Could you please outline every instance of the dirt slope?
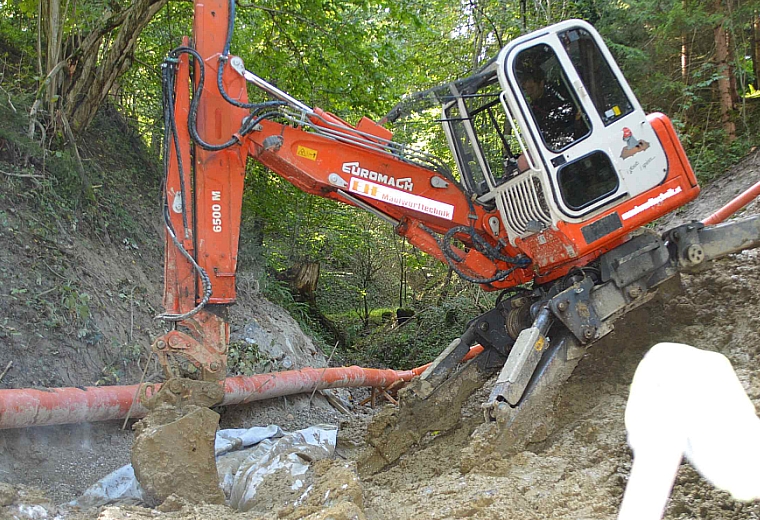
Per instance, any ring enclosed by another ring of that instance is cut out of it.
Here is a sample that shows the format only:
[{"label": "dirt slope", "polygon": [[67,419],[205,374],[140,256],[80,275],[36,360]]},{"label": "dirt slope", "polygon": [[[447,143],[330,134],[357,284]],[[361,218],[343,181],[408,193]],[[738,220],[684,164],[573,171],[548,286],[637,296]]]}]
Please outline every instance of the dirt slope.
[{"label": "dirt slope", "polygon": [[[478,519],[614,519],[630,469],[631,455],[626,445],[623,416],[628,387],[637,364],[649,347],[659,341],[676,341],[723,353],[731,360],[752,400],[760,405],[760,316],[757,312],[760,295],[760,254],[753,250],[720,261],[710,272],[682,277],[682,294],[670,294],[632,313],[616,330],[588,352],[567,384],[556,406],[557,427],[546,440],[506,460],[491,457],[480,461],[466,474],[460,470],[461,451],[469,443],[468,428],[438,437],[385,472],[359,481],[350,462],[359,445],[367,414],[358,415],[341,425],[338,453],[349,459],[322,463],[312,478],[317,492],[303,505],[273,504],[269,513],[235,513],[222,506],[193,507],[173,504],[178,511],[160,513],[163,519],[235,518],[351,518],[375,520],[473,518]],[[760,503],[740,504],[708,485],[685,463],[680,470],[666,519],[744,519],[760,517]],[[688,220],[705,216],[739,191],[760,180],[760,156],[756,152],[721,181],[704,190],[699,200],[676,217]],[[291,425],[319,419],[277,402],[265,415],[238,410],[247,422],[283,420]],[[98,512],[82,512],[74,518],[141,519],[155,518],[158,512],[140,508],[111,507]],[[95,426],[99,435],[125,442],[111,425]],[[95,452],[101,461],[109,455],[108,443],[98,443]],[[50,492],[54,478],[39,477],[38,484]],[[760,213],[760,203],[756,202],[745,213]],[[89,467],[94,463],[84,459],[81,464]],[[59,486],[65,477],[55,477]]]},{"label": "dirt slope", "polygon": [[[33,163],[35,177],[4,176],[3,172],[15,172],[24,161],[13,140],[0,139],[0,374],[0,389],[38,387],[85,386],[138,383],[149,356],[151,343],[167,326],[154,318],[161,310],[163,263],[163,232],[158,201],[160,170],[135,130],[116,111],[106,108],[79,144],[81,155],[94,173],[95,200],[73,207],[55,192],[61,188],[48,169]],[[0,482],[40,487],[55,503],[71,500],[104,475],[128,462],[133,433],[119,423],[98,423],[0,431]],[[261,297],[254,274],[243,271],[238,283],[239,303],[231,309],[231,339],[247,347],[252,359],[237,359],[237,368],[247,373],[327,364],[323,355],[284,310]],[[276,423],[290,429],[310,421],[335,422],[336,413],[317,395],[310,409],[299,399],[224,410],[223,427]],[[148,366],[146,381],[161,381],[161,370],[154,356]]]}]

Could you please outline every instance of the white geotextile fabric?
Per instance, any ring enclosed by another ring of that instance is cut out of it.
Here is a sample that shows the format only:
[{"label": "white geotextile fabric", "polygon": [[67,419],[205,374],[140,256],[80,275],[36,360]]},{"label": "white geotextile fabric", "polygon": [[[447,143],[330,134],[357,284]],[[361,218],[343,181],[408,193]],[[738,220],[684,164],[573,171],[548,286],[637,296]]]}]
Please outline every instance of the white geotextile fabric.
[{"label": "white geotextile fabric", "polygon": [[[244,511],[251,508],[258,487],[266,476],[284,468],[294,477],[295,485],[301,482],[297,477],[306,473],[311,461],[333,456],[337,438],[337,428],[330,425],[318,425],[289,433],[274,424],[266,427],[255,427],[247,429],[233,429],[219,430],[216,435],[215,448],[220,485],[230,507]],[[111,473],[86,490],[81,497],[69,503],[70,506],[87,507],[96,507],[108,504],[132,504],[144,502],[144,496],[131,465],[126,465]]]}]

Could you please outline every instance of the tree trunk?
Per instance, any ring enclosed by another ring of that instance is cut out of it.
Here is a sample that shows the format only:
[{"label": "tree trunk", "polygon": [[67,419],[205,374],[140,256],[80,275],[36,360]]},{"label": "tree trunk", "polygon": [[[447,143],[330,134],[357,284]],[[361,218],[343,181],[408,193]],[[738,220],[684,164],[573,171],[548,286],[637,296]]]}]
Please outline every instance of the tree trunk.
[{"label": "tree trunk", "polygon": [[755,78],[755,88],[760,91],[760,11],[754,11],[752,19],[752,50],[753,70]]},{"label": "tree trunk", "polygon": [[[724,21],[721,21],[714,29],[714,37],[716,49],[716,58],[717,70],[719,75],[718,84],[722,125],[728,141],[734,141],[736,138],[736,131],[735,124],[732,119],[734,105],[733,101],[734,97],[731,91],[731,85],[729,61],[729,37],[724,25]],[[716,2],[717,7],[720,8],[720,2]]]},{"label": "tree trunk", "polygon": [[[402,237],[400,247],[401,248],[396,250],[399,262],[400,272],[399,297],[399,307],[403,307],[405,301],[407,280],[406,265],[405,251],[406,237]],[[394,243],[395,245],[395,238]]]},{"label": "tree trunk", "polygon": [[473,44],[471,64],[472,70],[473,72],[478,70],[482,51],[484,32],[482,25],[482,16],[478,6],[471,2],[473,9],[472,13],[474,29],[476,33],[473,39]]},{"label": "tree trunk", "polygon": [[732,108],[735,109],[739,106],[741,99],[739,95],[736,65],[737,62],[735,54],[734,38],[731,31],[726,31],[727,39],[728,56],[727,61],[728,66],[729,90],[732,102]]},{"label": "tree trunk", "polygon": [[689,85],[690,52],[689,35],[685,30],[681,35],[681,46],[680,59],[681,73],[682,81],[684,85]]},{"label": "tree trunk", "polygon": [[293,269],[294,275],[291,282],[295,291],[307,297],[315,292],[317,287],[320,271],[320,262],[303,262],[295,265]]},{"label": "tree trunk", "polygon": [[[60,121],[73,156],[76,160],[77,170],[80,176],[81,190],[81,195],[89,199],[93,199],[92,189],[92,185],[84,166],[76,144],[76,140],[69,123],[64,114],[57,112],[60,117]],[[79,201],[77,198],[77,205]]]},{"label": "tree trunk", "polygon": [[45,47],[45,94],[44,99],[49,113],[53,115],[60,92],[63,66],[61,62],[63,58],[63,31],[65,19],[65,13],[68,9],[68,0],[62,13],[60,0],[40,0],[39,14],[40,18],[38,22],[42,29],[41,32],[46,42]]},{"label": "tree trunk", "polygon": [[[689,83],[689,65],[690,49],[687,29],[682,29],[680,38],[681,42],[680,61],[682,82],[687,86]],[[682,0],[682,7],[684,12],[687,12],[687,0]]]},{"label": "tree trunk", "polygon": [[[134,0],[129,7],[107,18],[85,38],[75,52],[68,58],[70,75],[65,87],[63,109],[75,133],[80,133],[89,125],[101,104],[105,100],[116,80],[130,67],[137,39],[143,29],[154,15],[165,5],[168,0]],[[101,50],[104,45],[104,38],[118,27],[118,32],[105,49]]]},{"label": "tree trunk", "polygon": [[370,328],[370,315],[371,317],[370,311],[367,294],[366,295],[366,291],[363,295],[363,310],[364,314],[363,319],[363,330],[369,332]]}]

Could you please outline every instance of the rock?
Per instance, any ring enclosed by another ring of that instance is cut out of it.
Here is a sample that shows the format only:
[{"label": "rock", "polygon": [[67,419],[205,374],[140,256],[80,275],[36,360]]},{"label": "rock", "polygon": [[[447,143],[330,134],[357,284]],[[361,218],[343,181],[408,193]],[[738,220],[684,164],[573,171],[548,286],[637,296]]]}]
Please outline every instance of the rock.
[{"label": "rock", "polygon": [[[302,332],[298,324],[285,310],[262,298],[255,298],[252,302],[253,306],[245,316],[237,316],[237,320],[244,320],[244,324],[230,334],[230,343],[245,343],[255,347],[263,357],[273,362],[274,366],[279,369],[294,370],[306,367],[323,367],[327,365],[324,355],[314,345],[311,339]],[[232,309],[233,315],[237,309]]]},{"label": "rock", "polygon": [[157,507],[157,510],[164,513],[169,512],[174,512],[181,511],[183,507],[184,507],[190,503],[187,500],[172,493],[161,505]]},{"label": "rock", "polygon": [[172,494],[176,495],[174,502],[183,499],[191,503],[201,503],[220,504],[224,503],[224,495],[219,486],[214,451],[214,441],[220,415],[207,408],[189,405],[183,408],[184,415],[174,418],[163,408],[159,414],[151,413],[136,426],[136,436],[132,452],[132,462],[138,481],[148,496],[158,503],[166,501]]},{"label": "rock", "polygon": [[0,507],[9,505],[13,503],[16,498],[17,494],[16,489],[12,485],[5,483],[0,483]]}]

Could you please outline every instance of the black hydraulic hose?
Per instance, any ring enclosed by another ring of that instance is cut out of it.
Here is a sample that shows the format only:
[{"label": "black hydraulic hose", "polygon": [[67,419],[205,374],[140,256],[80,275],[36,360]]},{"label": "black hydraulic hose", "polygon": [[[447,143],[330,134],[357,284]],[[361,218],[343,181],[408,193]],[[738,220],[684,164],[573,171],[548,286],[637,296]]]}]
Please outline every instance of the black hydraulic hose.
[{"label": "black hydraulic hose", "polygon": [[188,129],[192,139],[203,149],[209,151],[220,151],[239,143],[238,138],[234,136],[224,143],[215,145],[205,142],[200,136],[197,131],[197,113],[203,89],[205,74],[205,65],[199,53],[194,49],[182,46],[174,49],[170,54],[171,57],[176,58],[183,53],[192,55],[195,59],[198,66],[199,73],[198,84],[195,90],[191,101],[188,119]]},{"label": "black hydraulic hose", "polygon": [[[470,230],[475,234],[474,229],[463,226],[457,226],[448,231],[442,241],[437,238],[435,232],[431,229],[424,225],[420,225],[420,228],[430,234],[437,243],[443,254],[446,261],[450,268],[466,281],[477,284],[488,284],[505,279],[518,268],[525,267],[530,264],[530,260],[526,257],[511,257],[500,255],[503,258],[512,259],[513,266],[507,269],[498,271],[491,277],[487,278],[477,278],[469,275],[456,265],[464,260],[456,255],[450,247],[450,239],[457,231],[461,232],[463,228],[468,234]],[[445,238],[451,234],[448,243]]]},{"label": "black hydraulic hose", "polygon": [[231,44],[231,40],[234,27],[235,16],[236,6],[235,0],[230,0],[229,5],[228,23],[227,32],[225,40],[225,43],[222,54],[225,57],[229,55]]},{"label": "black hydraulic hose", "polygon": [[[207,151],[219,151],[240,143],[239,138],[234,136],[224,143],[215,145],[205,142],[197,132],[197,116],[198,108],[203,91],[205,72],[205,65],[197,51],[189,47],[177,47],[170,54],[171,59],[176,59],[179,55],[184,53],[192,55],[198,64],[199,76],[198,85],[194,91],[190,106],[188,121],[188,130],[194,142]],[[249,120],[262,110],[283,105],[285,102],[275,101],[260,103],[240,103],[229,97],[224,90],[221,80],[221,66],[219,67],[218,86],[225,100],[234,105],[243,108],[253,108],[251,115],[246,119]],[[255,126],[245,122],[241,130],[241,136],[250,133]],[[256,118],[256,124],[265,118],[280,115],[279,112],[269,112]]]},{"label": "black hydraulic hose", "polygon": [[164,152],[163,159],[164,177],[162,181],[162,214],[167,232],[173,243],[180,252],[191,264],[201,280],[203,287],[203,298],[196,307],[187,313],[177,314],[161,314],[155,318],[175,322],[190,318],[201,310],[209,302],[212,292],[212,284],[206,271],[194,259],[177,238],[169,213],[169,205],[167,187],[169,171],[169,161],[172,144],[174,149],[177,160],[182,206],[182,218],[186,237],[188,226],[186,207],[186,196],[184,167],[181,153],[174,109],[175,67],[178,61],[176,57],[167,59],[163,66],[162,77],[164,124]]},{"label": "black hydraulic hose", "polygon": [[255,129],[255,128],[262,120],[267,119],[271,119],[275,117],[284,117],[284,114],[278,111],[273,111],[267,112],[258,116],[254,117],[255,111],[254,113],[246,119],[241,129],[240,133],[241,137],[246,135]]},{"label": "black hydraulic hose", "polygon": [[234,26],[236,8],[236,4],[235,0],[230,0],[227,31],[223,51],[219,59],[219,65],[217,73],[217,80],[218,88],[221,94],[226,101],[234,106],[247,109],[257,109],[261,108],[286,105],[286,103],[281,101],[272,101],[260,103],[243,103],[233,99],[226,93],[222,80],[224,67],[229,59],[229,55],[231,46],[231,42]]},{"label": "black hydraulic hose", "polygon": [[457,233],[460,233],[469,235],[475,249],[482,253],[490,259],[497,260],[512,264],[518,267],[525,267],[530,264],[530,260],[524,256],[513,257],[504,255],[496,248],[489,243],[470,226],[455,226],[448,230],[443,238],[442,244],[446,255],[456,261],[460,263],[463,259],[457,256],[455,252],[451,249],[451,241]]},{"label": "black hydraulic hose", "polygon": [[217,72],[217,83],[218,89],[224,99],[230,104],[237,107],[247,109],[256,109],[258,110],[270,107],[283,106],[288,104],[282,101],[269,101],[257,103],[244,103],[231,98],[225,90],[223,82],[223,73],[224,67],[228,61],[228,56],[222,55],[219,59],[219,66]]},{"label": "black hydraulic hose", "polygon": [[200,302],[191,310],[185,313],[177,314],[164,313],[156,316],[156,319],[162,319],[167,321],[176,322],[184,320],[189,318],[196,314],[206,306],[209,301],[212,294],[212,286],[211,281],[205,269],[199,265],[186,249],[182,245],[177,238],[170,219],[168,204],[164,203],[164,208],[163,215],[167,231],[171,239],[175,246],[180,252],[193,266],[201,280],[203,288],[203,296]]},{"label": "black hydraulic hose", "polygon": [[[174,96],[175,76],[171,68],[177,62],[173,61],[168,61],[163,64],[162,73],[162,79],[165,127],[164,131],[165,139],[165,146],[169,146],[166,142],[167,137],[171,134],[177,160],[182,204],[182,217],[185,236],[187,236],[188,225],[187,214],[185,208],[186,194],[183,162],[176,125],[176,120],[174,112]],[[168,175],[168,154],[165,149],[164,158],[164,168]]]}]

